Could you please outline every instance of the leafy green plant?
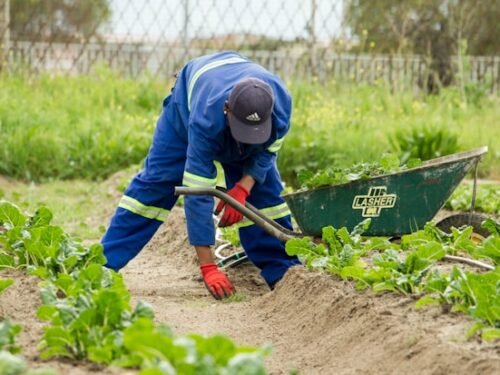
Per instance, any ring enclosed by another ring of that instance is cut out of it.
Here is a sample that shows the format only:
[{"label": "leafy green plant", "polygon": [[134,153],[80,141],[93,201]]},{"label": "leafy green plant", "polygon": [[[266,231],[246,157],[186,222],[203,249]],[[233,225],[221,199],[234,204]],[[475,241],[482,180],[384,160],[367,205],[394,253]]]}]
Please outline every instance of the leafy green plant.
[{"label": "leafy green plant", "polygon": [[233,245],[235,247],[239,247],[241,244],[239,236],[239,230],[238,226],[229,226],[231,227],[219,228],[221,231],[221,236],[223,240],[227,241]]},{"label": "leafy green plant", "polygon": [[[476,190],[475,211],[491,214],[500,215],[500,186],[497,184],[478,184]],[[444,208],[456,211],[467,211],[471,208],[473,186],[462,184],[454,191],[446,203]]]},{"label": "leafy green plant", "polygon": [[100,68],[85,76],[74,76],[41,74],[28,80],[21,74],[0,75],[0,145],[0,173],[29,181],[39,181],[52,178],[71,179],[75,178],[98,179],[105,177],[130,165],[139,163],[146,155],[157,118],[161,109],[162,98],[169,88],[147,76],[136,80],[126,79],[108,69]]},{"label": "leafy green plant", "polygon": [[424,126],[408,130],[408,129],[396,131],[390,139],[391,145],[394,151],[398,153],[403,163],[412,158],[417,158],[423,160],[428,160],[442,156],[452,154],[458,152],[460,148],[457,135],[451,131],[445,128],[437,128],[429,126]]},{"label": "leafy green plant", "polygon": [[26,371],[27,367],[25,361],[21,358],[12,354],[7,351],[0,350],[0,373],[7,375],[18,375],[22,374]]},{"label": "leafy green plant", "polygon": [[443,274],[437,270],[433,270],[426,283],[425,291],[431,293],[421,298],[417,302],[417,309],[430,304],[440,304],[455,311],[459,311],[467,313],[478,321],[469,331],[467,335],[471,336],[480,330],[483,339],[488,340],[496,339],[500,338],[500,295],[497,290],[500,277],[500,270],[497,268],[493,271],[482,274],[461,271],[458,267],[454,267],[450,274]]},{"label": "leafy green plant", "polygon": [[358,163],[351,167],[345,168],[331,167],[314,173],[308,170],[303,170],[298,173],[298,180],[302,189],[309,189],[324,186],[335,185],[357,180],[362,179],[369,179],[381,175],[401,171],[409,168],[413,168],[421,165],[421,161],[417,159],[408,160],[407,164],[401,165],[398,157],[394,154],[384,154],[379,162],[367,163]]},{"label": "leafy green plant", "polygon": [[40,368],[32,370],[29,370],[26,361],[21,357],[13,354],[7,351],[0,350],[0,374],[5,375],[55,375],[58,373],[51,369]]},{"label": "leafy green plant", "polygon": [[175,338],[167,327],[163,326],[155,327],[149,319],[138,319],[125,330],[123,336],[123,342],[126,352],[123,357],[118,359],[114,364],[124,367],[137,367],[147,370],[155,370],[162,374],[166,373],[199,374],[205,373],[222,374],[249,374],[262,375],[266,374],[261,359],[267,349],[257,352],[252,348],[244,347],[237,348],[228,338],[221,336],[215,336],[208,338],[197,335],[191,335],[180,338]]},{"label": "leafy green plant", "polygon": [[9,320],[5,320],[0,323],[0,350],[5,350],[10,352],[14,354],[19,352],[20,348],[15,341],[15,337],[21,332],[21,326],[17,324],[12,324]]},{"label": "leafy green plant", "polygon": [[0,244],[4,244],[0,249],[0,268],[26,268],[32,273],[44,278],[62,273],[68,273],[92,263],[105,264],[105,259],[100,245],[93,245],[89,247],[85,247],[63,232],[60,227],[51,225],[52,213],[45,207],[40,207],[30,219],[26,218],[16,206],[7,202],[0,202],[0,224],[8,230],[6,234],[0,236]]},{"label": "leafy green plant", "polygon": [[[41,74],[28,80],[22,73],[0,75],[0,174],[31,181],[38,181],[56,178],[72,179],[76,178],[101,179],[130,165],[140,163],[147,153],[156,120],[161,109],[162,98],[168,93],[168,83],[146,77],[131,80],[105,69],[97,69],[87,76],[49,75]],[[366,160],[373,160],[392,148],[387,135],[401,131],[404,135],[429,123],[437,129],[449,129],[454,134],[459,134],[461,148],[466,149],[487,145],[493,150],[500,149],[499,141],[495,133],[500,107],[498,97],[486,95],[473,100],[479,104],[464,106],[460,91],[449,88],[434,96],[418,96],[411,89],[394,93],[390,88],[380,84],[361,84],[355,85],[338,82],[324,84],[296,81],[288,83],[294,103],[291,129],[281,150],[278,165],[284,181],[297,188],[296,172],[305,169],[313,172],[334,165],[342,168]],[[499,176],[499,156],[491,151],[480,165],[481,174]]]},{"label": "leafy green plant", "polygon": [[[39,209],[33,216],[27,217],[15,206],[7,202],[0,202],[0,250],[2,254],[3,267],[14,267],[24,269],[44,280],[41,292],[42,304],[38,310],[38,318],[49,323],[44,329],[44,334],[39,346],[42,358],[63,357],[80,360],[87,359],[94,362],[142,369],[144,373],[167,374],[174,373],[197,374],[201,372],[219,374],[266,374],[263,359],[268,350],[246,347],[237,347],[226,337],[174,336],[169,327],[155,325],[153,321],[154,316],[151,306],[140,301],[133,310],[130,304],[131,296],[119,274],[103,267],[105,260],[102,253],[102,247],[97,245],[86,247],[75,241],[59,227],[51,225],[52,213],[46,208]],[[9,327],[4,335],[9,349],[14,350],[12,342],[17,329]]]},{"label": "leafy green plant", "polygon": [[[480,331],[483,339],[494,339],[500,337],[500,302],[498,290],[500,283],[500,276],[498,266],[500,258],[500,225],[490,218],[482,224],[493,234],[478,244],[471,239],[472,227],[460,229],[452,228],[452,233],[448,234],[443,232],[432,223],[428,223],[424,229],[402,237],[400,244],[391,243],[382,238],[362,238],[361,233],[369,226],[369,221],[365,221],[350,233],[344,228],[337,229],[330,227],[323,228],[322,242],[318,244],[307,238],[290,239],[286,244],[286,250],[289,255],[296,255],[308,268],[325,271],[346,279],[354,280],[358,288],[371,287],[375,292],[387,291],[417,295],[427,293],[416,302],[418,308],[431,304],[440,304],[448,308],[468,314],[478,322],[471,329],[470,335]],[[455,254],[459,252],[466,252],[473,257],[487,260],[497,266],[494,271],[482,274],[461,271],[458,267],[454,268],[451,274],[442,274],[432,267],[447,254]],[[369,256],[371,261],[364,261]]]}]

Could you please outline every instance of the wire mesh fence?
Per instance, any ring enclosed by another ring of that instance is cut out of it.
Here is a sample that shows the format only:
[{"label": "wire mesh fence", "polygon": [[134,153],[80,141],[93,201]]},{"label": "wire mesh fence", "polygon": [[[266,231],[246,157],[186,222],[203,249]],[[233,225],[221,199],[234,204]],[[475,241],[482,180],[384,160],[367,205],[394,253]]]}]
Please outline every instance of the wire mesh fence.
[{"label": "wire mesh fence", "polygon": [[[375,82],[381,80],[396,85],[422,86],[435,71],[430,56],[412,53],[383,54],[376,50],[367,31],[357,32],[348,15],[354,0],[86,0],[0,0],[0,67],[11,70],[21,67],[32,72],[51,71],[78,74],[88,73],[94,66],[104,64],[129,76],[136,77],[147,72],[161,78],[169,77],[190,58],[224,49],[237,50],[287,79],[316,79],[323,82],[331,79]],[[497,92],[500,85],[500,58],[493,56],[486,57],[468,57],[465,71],[460,56],[450,57],[449,63],[453,70],[467,76],[468,80],[486,84],[491,91]],[[384,17],[380,17],[380,22],[385,22]]]}]

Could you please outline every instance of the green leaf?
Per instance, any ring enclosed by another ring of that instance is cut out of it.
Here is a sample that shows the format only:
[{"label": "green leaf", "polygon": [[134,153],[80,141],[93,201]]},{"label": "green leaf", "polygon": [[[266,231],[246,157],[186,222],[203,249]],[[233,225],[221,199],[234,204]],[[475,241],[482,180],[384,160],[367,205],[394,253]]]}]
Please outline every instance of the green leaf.
[{"label": "green leaf", "polygon": [[331,226],[327,226],[322,228],[322,238],[326,243],[327,244],[330,251],[330,254],[336,254],[341,250],[343,246],[342,244],[337,237],[337,230]]},{"label": "green leaf", "polygon": [[73,357],[76,352],[75,346],[75,339],[69,330],[65,328],[61,327],[45,327],[44,331],[43,339],[41,343],[42,347],[47,348],[41,354],[41,359],[46,359],[57,356],[62,356]]},{"label": "green leaf", "polygon": [[6,279],[0,278],[0,295],[9,287],[14,283],[14,280],[12,279]]},{"label": "green leaf", "polygon": [[35,227],[48,226],[50,223],[53,217],[52,213],[48,208],[44,207],[39,207],[41,208],[38,208],[35,214],[30,220],[30,225],[31,227]]},{"label": "green leaf", "polygon": [[422,297],[417,301],[415,306],[417,310],[421,309],[429,305],[439,305],[440,301],[436,298],[430,295],[427,295]]},{"label": "green leaf", "polygon": [[500,236],[492,235],[485,239],[481,245],[477,247],[473,254],[478,257],[485,257],[491,259],[495,265],[500,265]]},{"label": "green leaf", "polygon": [[380,162],[381,167],[386,171],[394,171],[399,169],[400,163],[399,157],[396,154],[386,153],[384,154],[383,154],[381,159]]},{"label": "green leaf", "polygon": [[50,305],[42,305],[38,308],[37,313],[37,318],[43,321],[50,321],[54,315],[58,311],[56,306]]},{"label": "green leaf", "polygon": [[[39,349],[44,351],[40,352],[40,358],[43,359],[48,359],[52,358],[57,357],[76,358],[75,357],[65,346],[51,346],[43,350],[42,345],[39,345]],[[41,344],[44,344],[43,340]]]},{"label": "green leaf", "polygon": [[125,300],[117,291],[106,289],[101,289],[96,292],[94,297],[95,307],[95,311],[100,317],[105,322],[111,327],[118,326],[121,322],[122,313],[130,308],[127,302],[128,296]]},{"label": "green leaf", "polygon": [[496,236],[500,236],[500,223],[491,218],[488,218],[480,225],[487,230],[492,234]]},{"label": "green leaf", "polygon": [[15,338],[21,331],[21,326],[16,324],[12,324],[9,320],[5,320],[0,323],[0,350],[6,350],[12,353],[16,353],[20,351],[19,346],[15,343]]},{"label": "green leaf", "polygon": [[124,345],[127,350],[137,356],[141,357],[143,361],[160,360],[177,359],[180,363],[186,355],[186,350],[173,344],[172,339],[161,331],[156,330],[152,321],[146,318],[137,318],[133,324],[125,329],[123,339]]},{"label": "green leaf", "polygon": [[81,270],[77,280],[79,287],[89,290],[96,290],[109,285],[103,285],[103,281],[106,280],[105,276],[106,270],[99,264],[90,264],[90,265]]},{"label": "green leaf", "polygon": [[462,289],[467,296],[466,303],[470,306],[469,311],[472,316],[487,322],[492,326],[494,326],[500,322],[500,293],[497,292],[500,285],[500,269],[497,268],[496,271],[492,271],[482,274],[477,274],[469,272],[466,273],[466,277],[462,280],[461,285]]},{"label": "green leaf", "polygon": [[470,338],[480,331],[485,327],[485,324],[481,322],[475,322],[467,332],[466,334],[466,338]]},{"label": "green leaf", "polygon": [[366,232],[369,228],[371,224],[371,218],[366,218],[368,219],[365,219],[356,225],[351,232],[350,235],[353,236],[361,235]]},{"label": "green leaf", "polygon": [[351,245],[353,244],[353,240],[350,235],[348,231],[345,227],[343,227],[336,231],[336,235],[337,237],[340,241],[342,245],[342,247],[348,244]]},{"label": "green leaf", "polygon": [[421,244],[415,252],[415,256],[428,260],[440,260],[447,254],[443,247],[441,243],[434,242],[430,242],[422,245]]},{"label": "green leaf", "polygon": [[481,333],[481,338],[486,341],[492,341],[500,339],[500,328],[484,328]]},{"label": "green leaf", "polygon": [[226,373],[229,375],[266,375],[267,373],[264,364],[264,358],[262,354],[258,352],[252,353],[241,353],[231,358],[228,364]]},{"label": "green leaf", "polygon": [[406,167],[410,169],[411,168],[415,168],[420,166],[423,164],[421,159],[417,158],[410,158],[406,163]]},{"label": "green leaf", "polygon": [[30,229],[30,236],[24,239],[24,246],[31,260],[37,265],[47,265],[47,260],[55,259],[57,257],[63,235],[63,230],[59,227],[50,226],[48,227],[38,227]]},{"label": "green leaf", "polygon": [[310,253],[315,245],[311,242],[309,238],[294,238],[287,241],[285,246],[286,252],[289,256],[305,255]]},{"label": "green leaf", "polygon": [[48,269],[47,267],[39,266],[38,267],[32,266],[32,267],[28,272],[28,274],[35,276],[36,276],[42,279],[46,279],[49,278],[50,274]]},{"label": "green leaf", "polygon": [[196,349],[200,358],[207,355],[211,357],[217,365],[225,366],[228,362],[236,353],[236,346],[231,340],[224,336],[218,335],[206,338],[198,335],[191,335],[188,337],[194,339],[196,345]]},{"label": "green leaf", "polygon": [[94,244],[89,247],[89,252],[87,256],[86,262],[89,263],[93,263],[101,265],[105,265],[107,261],[104,255],[103,254],[103,248],[101,244]]},{"label": "green leaf", "polygon": [[15,267],[15,261],[13,256],[6,254],[4,254],[0,253],[0,270],[7,268]]},{"label": "green leaf", "polygon": [[357,281],[356,285],[358,289],[362,289],[367,287],[371,284],[369,280],[367,280],[366,270],[362,267],[358,266],[347,266],[341,269],[340,276],[342,279],[346,279],[350,278]]},{"label": "green leaf", "polygon": [[27,365],[25,361],[20,357],[14,355],[6,351],[0,350],[0,374],[5,375],[20,375],[24,374],[27,369]]},{"label": "green leaf", "polygon": [[[167,366],[165,362],[157,364],[153,367],[148,368],[144,370],[140,371],[138,375],[175,375],[176,373],[175,369],[170,364]],[[169,366],[171,367],[168,371],[167,368]]]},{"label": "green leaf", "polygon": [[312,178],[314,175],[314,173],[309,170],[303,169],[304,170],[300,170],[297,174],[297,179],[300,186],[301,184],[301,186],[307,183],[308,180],[312,179]]},{"label": "green leaf", "polygon": [[133,319],[138,318],[143,318],[154,319],[154,313],[152,307],[149,303],[140,300],[137,304],[135,309],[134,310],[132,315]]},{"label": "green leaf", "polygon": [[41,287],[40,292],[41,299],[43,304],[49,305],[53,305],[56,304],[57,300],[57,290],[53,284],[49,283],[46,283]]},{"label": "green leaf", "polygon": [[88,359],[89,359],[94,362],[98,363],[109,364],[112,362],[114,354],[113,351],[113,347],[111,346],[100,347],[94,346],[92,346],[88,348]]},{"label": "green leaf", "polygon": [[387,280],[389,281],[385,281],[377,283],[373,285],[373,290],[376,292],[389,291],[393,291],[393,292],[397,291],[397,289],[395,285],[395,280]]},{"label": "green leaf", "polygon": [[74,280],[70,275],[64,274],[59,274],[59,275],[55,281],[54,284],[56,286],[60,289],[67,295],[69,294],[69,289],[73,286]]},{"label": "green leaf", "polygon": [[6,202],[0,202],[0,225],[5,225],[9,229],[16,227],[22,227],[26,222],[26,218],[20,211],[17,207],[10,203]]}]

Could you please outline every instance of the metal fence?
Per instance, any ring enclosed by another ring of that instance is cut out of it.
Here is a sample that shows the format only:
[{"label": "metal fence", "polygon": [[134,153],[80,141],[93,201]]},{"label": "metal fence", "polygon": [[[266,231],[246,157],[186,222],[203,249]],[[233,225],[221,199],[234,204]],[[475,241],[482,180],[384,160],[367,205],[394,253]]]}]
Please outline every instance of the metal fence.
[{"label": "metal fence", "polygon": [[[0,64],[5,69],[22,67],[33,72],[47,71],[86,74],[97,64],[105,64],[133,78],[147,72],[161,78],[167,78],[189,59],[210,52],[225,49],[237,50],[287,79],[350,80],[357,82],[382,80],[396,86],[406,85],[419,86],[432,74],[431,63],[427,57],[419,56],[372,54],[364,41],[354,35],[344,19],[345,0],[103,0],[0,0]],[[456,56],[450,63],[457,72],[461,66],[461,77],[473,82],[483,83],[493,92],[498,92],[500,85],[500,57],[468,57],[465,65]]]}]

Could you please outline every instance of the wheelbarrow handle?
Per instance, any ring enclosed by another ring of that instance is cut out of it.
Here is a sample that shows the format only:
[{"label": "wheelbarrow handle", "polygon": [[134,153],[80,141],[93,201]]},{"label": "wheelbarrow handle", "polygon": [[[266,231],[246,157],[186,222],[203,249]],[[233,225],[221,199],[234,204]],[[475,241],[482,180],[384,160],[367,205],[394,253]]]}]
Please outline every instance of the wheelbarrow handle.
[{"label": "wheelbarrow handle", "polygon": [[304,234],[298,232],[294,232],[284,227],[275,221],[262,214],[257,208],[248,203],[243,205],[220,189],[212,188],[195,188],[181,186],[183,187],[175,187],[175,195],[210,195],[218,198],[224,201],[242,214],[251,221],[260,227],[268,233],[281,241],[285,242],[293,238],[305,236]]}]

